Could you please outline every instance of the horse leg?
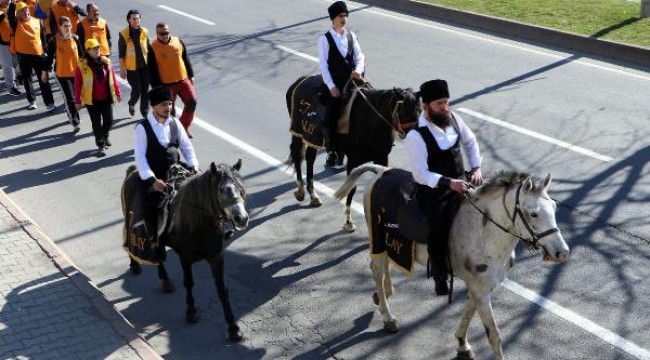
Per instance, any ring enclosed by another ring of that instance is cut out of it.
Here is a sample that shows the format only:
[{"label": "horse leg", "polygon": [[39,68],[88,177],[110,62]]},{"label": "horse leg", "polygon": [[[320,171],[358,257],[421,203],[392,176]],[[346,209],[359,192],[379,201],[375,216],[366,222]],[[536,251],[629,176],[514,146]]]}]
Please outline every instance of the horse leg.
[{"label": "horse leg", "polygon": [[307,191],[310,195],[311,200],[309,204],[313,207],[318,207],[322,205],[322,201],[315,191],[314,186],[313,173],[314,165],[317,153],[316,149],[311,147],[307,147],[305,154],[306,161],[307,181]]},{"label": "horse leg", "polygon": [[175,291],[175,288],[167,273],[164,263],[160,262],[157,266],[158,274],[159,279],[162,281],[162,291],[166,293],[170,293]]},{"label": "horse leg", "polygon": [[394,293],[394,289],[392,283],[392,279],[390,273],[389,266],[389,262],[385,260],[384,265],[384,270],[385,274],[383,286],[384,286],[384,290],[387,298],[391,297]]},{"label": "horse leg", "polygon": [[142,270],[141,266],[135,259],[130,256],[129,255],[130,261],[129,268],[131,273],[134,275],[138,275],[141,274]]},{"label": "horse leg", "polygon": [[297,189],[294,193],[294,197],[300,202],[304,200],[305,194],[301,168],[302,158],[303,143],[301,138],[292,135],[292,140],[290,146],[290,155],[293,162],[294,167],[296,174],[296,180]]},{"label": "horse leg", "polygon": [[458,341],[457,355],[457,359],[462,360],[474,360],[474,354],[467,340],[467,335],[468,329],[470,322],[474,315],[476,311],[476,304],[470,292],[468,295],[465,307],[464,313],[455,335]]},{"label": "horse leg", "polygon": [[486,334],[493,350],[495,360],[503,360],[502,342],[499,330],[495,321],[491,302],[492,295],[489,292],[479,299],[477,299],[476,308],[486,332]]},{"label": "horse leg", "polygon": [[398,331],[397,321],[391,313],[387,300],[384,284],[384,280],[387,275],[387,271],[388,260],[386,255],[374,257],[372,258],[370,266],[376,286],[376,291],[373,295],[373,301],[379,307],[379,311],[383,318],[384,325],[384,329],[388,330],[389,332],[394,333]]},{"label": "horse leg", "polygon": [[234,315],[232,311],[229,294],[229,291],[226,286],[224,278],[224,258],[222,253],[217,257],[215,261],[211,262],[212,273],[223,309],[225,319],[228,325],[228,336],[231,342],[237,342],[241,341],[243,337],[237,324],[236,323]]},{"label": "horse leg", "polygon": [[181,263],[183,272],[183,282],[186,292],[186,303],[187,307],[186,312],[186,321],[189,323],[197,323],[199,319],[197,308],[195,306],[195,300],[193,296],[193,289],[194,283],[192,269],[192,262],[190,261],[181,259]]},{"label": "horse leg", "polygon": [[350,191],[347,196],[346,201],[346,206],[344,211],[345,221],[343,228],[346,231],[350,233],[354,232],[356,230],[356,226],[353,221],[351,215],[351,207],[352,199],[356,191],[357,187],[355,185]]}]

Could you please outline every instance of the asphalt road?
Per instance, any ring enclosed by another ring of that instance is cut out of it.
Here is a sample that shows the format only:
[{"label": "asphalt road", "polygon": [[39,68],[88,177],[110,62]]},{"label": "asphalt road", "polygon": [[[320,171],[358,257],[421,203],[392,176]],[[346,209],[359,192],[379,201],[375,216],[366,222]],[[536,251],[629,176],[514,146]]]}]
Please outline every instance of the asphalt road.
[{"label": "asphalt road", "polygon": [[[228,345],[220,305],[206,264],[197,264],[195,293],[203,321],[195,325],[184,324],[184,300],[179,263],[172,254],[169,268],[179,290],[174,294],[161,294],[154,267],[136,278],[127,273],[127,259],[121,248],[121,216],[119,189],[126,168],[132,161],[132,130],[137,119],[128,118],[125,102],[116,107],[116,124],[107,158],[93,157],[94,146],[85,109],[83,131],[74,137],[62,111],[48,115],[41,103],[34,113],[23,109],[26,101],[0,96],[0,185],[81,268],[161,355],[168,359],[453,359],[456,343],[453,334],[460,318],[466,290],[459,280],[453,305],[433,296],[433,285],[422,268],[410,279],[393,270],[396,292],[390,303],[402,329],[397,335],[386,334],[371,298],[374,285],[369,272],[365,229],[360,212],[353,215],[360,228],[355,234],[342,233],[343,206],[327,196],[342,183],[345,174],[323,169],[324,155],[317,158],[317,176],[324,199],[322,208],[313,209],[293,199],[294,181],[279,164],[288,156],[288,122],[284,99],[286,88],[300,75],[316,72],[316,38],[329,27],[325,0],[273,1],[252,0],[199,2],[165,1],[97,1],[115,36],[124,25],[127,9],[139,8],[151,33],[159,20],[169,22],[172,33],[186,41],[194,65],[199,96],[194,144],[204,169],[211,161],[232,163],[242,157],[252,219],[248,230],[234,239],[226,254],[227,275],[235,310],[247,339],[239,345]],[[650,359],[650,280],[648,222],[650,138],[650,73],[591,60],[578,54],[568,54],[351,3],[350,29],[356,32],[369,62],[367,74],[377,88],[414,87],[431,78],[448,79],[455,109],[477,133],[484,158],[484,173],[507,168],[555,176],[550,195],[560,202],[557,219],[573,253],[566,264],[543,265],[541,254],[520,249],[509,282],[495,292],[494,309],[502,334],[507,359]],[[469,338],[479,359],[490,359],[492,355],[479,320],[472,321]],[[393,166],[408,168],[402,143],[397,142],[389,160]],[[180,16],[174,9],[196,17]]]}]

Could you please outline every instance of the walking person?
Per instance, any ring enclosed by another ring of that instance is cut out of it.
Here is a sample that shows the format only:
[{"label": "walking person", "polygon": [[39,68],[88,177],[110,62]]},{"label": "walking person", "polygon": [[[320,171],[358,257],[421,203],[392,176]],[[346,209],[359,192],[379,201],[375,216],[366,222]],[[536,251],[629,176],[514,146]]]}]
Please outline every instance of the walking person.
[{"label": "walking person", "polygon": [[148,93],[150,80],[147,66],[148,52],[150,45],[148,30],[141,26],[141,15],[138,10],[128,10],[126,18],[129,26],[119,32],[118,47],[118,51],[120,71],[120,77],[127,80],[131,87],[130,97],[128,101],[129,115],[135,116],[135,104],[140,100],[140,112],[143,118],[146,118],[149,111],[149,106]]},{"label": "walking person", "polygon": [[97,157],[105,156],[105,150],[112,145],[109,138],[109,133],[113,124],[113,103],[121,101],[120,89],[115,77],[109,58],[101,55],[99,42],[94,39],[87,39],[85,45],[86,53],[78,60],[78,66],[75,71],[75,81],[74,85],[75,95],[75,104],[78,111],[82,104],[86,105],[91,120],[93,133],[98,150]]},{"label": "walking person", "polygon": [[459,116],[449,109],[449,93],[447,81],[438,79],[425,82],[419,87],[423,110],[416,128],[408,133],[405,139],[405,146],[412,169],[413,177],[417,184],[417,202],[427,218],[430,229],[429,234],[429,256],[437,295],[447,295],[449,291],[447,283],[448,273],[447,259],[448,247],[448,238],[452,222],[460,204],[460,195],[468,190],[470,184],[464,180],[464,171],[461,145],[471,168],[470,182],[475,185],[482,185],[481,158],[478,143],[474,134]]},{"label": "walking person", "polygon": [[349,13],[346,3],[342,1],[335,1],[328,9],[329,16],[333,26],[323,35],[318,39],[318,48],[320,69],[323,80],[329,90],[324,92],[322,99],[327,107],[325,118],[325,122],[328,138],[326,166],[331,167],[342,167],[344,154],[337,131],[337,123],[341,114],[342,100],[342,91],[349,78],[362,79],[365,69],[365,57],[361,50],[356,34],[346,29]]},{"label": "walking person", "polygon": [[148,64],[152,88],[164,85],[168,86],[172,92],[172,104],[175,103],[176,96],[180,97],[184,104],[183,112],[179,119],[183,126],[189,137],[193,138],[192,134],[189,130],[194,117],[194,113],[197,105],[197,99],[194,86],[194,75],[192,66],[187,54],[185,44],[177,37],[171,36],[168,24],[159,22],[156,26],[156,40],[151,43],[148,59]]},{"label": "walking person", "polygon": [[45,35],[39,20],[31,16],[27,5],[23,2],[16,3],[16,0],[10,0],[10,5],[8,11],[10,25],[14,35],[16,56],[21,72],[26,95],[28,102],[28,109],[33,110],[37,108],[31,81],[31,75],[33,70],[36,74],[43,100],[48,110],[52,112],[55,108],[51,86],[47,80],[48,67],[45,52]]},{"label": "walking person", "polygon": [[100,17],[100,13],[99,6],[94,3],[89,3],[86,8],[87,16],[81,21],[76,33],[79,38],[80,43],[84,44],[87,39],[93,38],[100,43],[100,53],[104,56],[110,57],[111,53],[112,44],[110,31],[106,20]]},{"label": "walking person", "polygon": [[2,67],[6,89],[11,96],[20,96],[22,93],[17,89],[16,74],[17,61],[10,48],[12,42],[13,32],[10,25],[7,13],[9,6],[9,0],[0,0],[0,64]]},{"label": "walking person", "polygon": [[80,131],[80,116],[75,104],[74,94],[75,70],[77,68],[79,59],[82,53],[81,46],[77,36],[73,34],[71,30],[72,26],[70,19],[65,16],[61,16],[58,21],[59,23],[59,32],[52,37],[51,43],[48,49],[48,67],[51,68],[54,61],[56,59],[54,70],[65,98],[65,107],[69,122],[73,127],[73,132],[76,133]]},{"label": "walking person", "polygon": [[80,22],[79,16],[88,16],[76,3],[68,0],[57,0],[51,4],[50,9],[50,18],[49,22],[52,36],[58,32],[58,18],[62,16],[67,16],[71,20],[72,28],[72,33],[75,34],[77,33],[77,29]]}]

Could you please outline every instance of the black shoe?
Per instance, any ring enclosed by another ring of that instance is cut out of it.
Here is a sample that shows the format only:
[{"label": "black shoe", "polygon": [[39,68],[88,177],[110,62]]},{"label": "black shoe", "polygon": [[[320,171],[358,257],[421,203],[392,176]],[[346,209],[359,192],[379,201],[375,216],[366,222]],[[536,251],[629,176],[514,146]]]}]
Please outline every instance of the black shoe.
[{"label": "black shoe", "polygon": [[193,139],[193,135],[188,129],[187,132],[186,131],[188,137],[191,139]]},{"label": "black shoe", "polygon": [[13,96],[18,96],[22,95],[22,91],[21,93],[16,87],[13,87],[13,88],[9,90],[9,94]]},{"label": "black shoe", "polygon": [[135,114],[135,107],[131,105],[129,105],[128,109],[130,116],[134,116]]},{"label": "black shoe", "polygon": [[337,163],[338,159],[337,153],[332,151],[328,153],[328,155],[325,164],[326,167],[335,167]]},{"label": "black shoe", "polygon": [[98,145],[98,149],[96,155],[98,157],[102,157],[106,156],[105,149],[104,145]]},{"label": "black shoe", "polygon": [[341,153],[341,154],[337,154],[336,166],[335,164],[334,168],[338,169],[342,169],[345,167],[344,162],[344,158],[346,156]]},{"label": "black shoe", "polygon": [[447,283],[447,276],[444,276],[434,275],[435,287],[435,291],[436,295],[441,296],[448,295],[449,293],[449,289]]},{"label": "black shoe", "polygon": [[104,147],[108,147],[112,146],[112,144],[107,136],[105,139],[104,137]]}]

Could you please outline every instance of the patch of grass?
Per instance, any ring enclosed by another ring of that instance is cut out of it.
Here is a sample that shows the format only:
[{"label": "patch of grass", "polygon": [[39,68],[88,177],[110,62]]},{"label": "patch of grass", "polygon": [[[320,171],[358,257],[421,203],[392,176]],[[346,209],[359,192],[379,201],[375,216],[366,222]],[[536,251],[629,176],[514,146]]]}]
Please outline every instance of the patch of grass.
[{"label": "patch of grass", "polygon": [[472,12],[573,33],[628,44],[646,47],[650,47],[650,18],[639,19],[641,3],[622,0],[418,0],[424,2],[439,5],[460,10]]}]

